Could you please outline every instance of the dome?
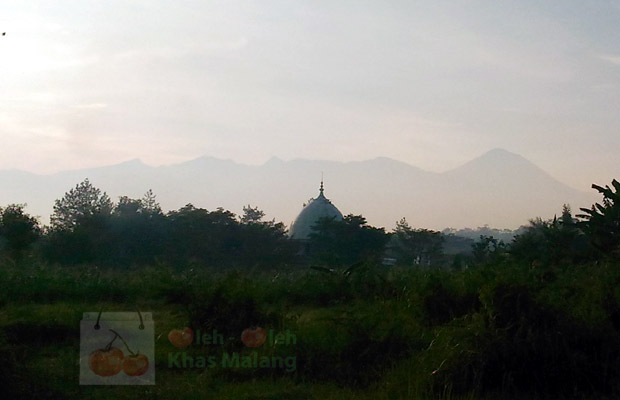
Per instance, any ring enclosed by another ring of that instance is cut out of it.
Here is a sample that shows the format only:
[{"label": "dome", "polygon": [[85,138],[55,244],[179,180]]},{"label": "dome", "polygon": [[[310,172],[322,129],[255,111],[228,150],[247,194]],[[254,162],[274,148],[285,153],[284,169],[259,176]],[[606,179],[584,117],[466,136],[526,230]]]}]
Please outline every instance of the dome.
[{"label": "dome", "polygon": [[309,201],[302,210],[295,220],[290,230],[289,234],[292,239],[297,239],[304,240],[309,238],[310,233],[312,233],[312,227],[320,218],[333,218],[337,220],[342,220],[343,218],[341,213],[324,195],[323,182],[321,182],[320,192],[318,197]]}]

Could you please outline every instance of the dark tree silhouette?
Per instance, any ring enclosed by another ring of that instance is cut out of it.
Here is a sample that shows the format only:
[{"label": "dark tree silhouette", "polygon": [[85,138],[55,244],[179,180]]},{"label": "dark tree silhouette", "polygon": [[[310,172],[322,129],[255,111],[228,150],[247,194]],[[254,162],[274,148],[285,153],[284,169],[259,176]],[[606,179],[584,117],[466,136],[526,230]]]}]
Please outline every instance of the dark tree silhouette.
[{"label": "dark tree silhouette", "polygon": [[241,218],[241,223],[245,224],[252,223],[259,223],[264,218],[265,214],[262,210],[258,209],[258,207],[252,207],[248,203],[248,205],[243,207],[243,215]]},{"label": "dark tree silhouette", "polygon": [[604,196],[602,203],[595,203],[590,209],[586,208],[580,208],[584,213],[576,216],[582,219],[580,226],[589,237],[591,245],[598,251],[606,255],[620,256],[620,182],[614,179],[612,182],[612,188],[607,185],[604,187],[594,184],[591,186]]},{"label": "dark tree silhouette", "polygon": [[442,247],[443,241],[443,237],[440,232],[424,229],[413,229],[408,223],[404,217],[397,224],[390,242],[390,247],[397,260],[397,264],[404,265],[428,265],[440,261],[443,255]]},{"label": "dark tree silhouette", "polygon": [[150,188],[145,194],[141,200],[141,212],[152,216],[155,215],[163,215],[163,213],[159,203],[157,202],[156,197],[152,190]]},{"label": "dark tree silhouette", "polygon": [[330,218],[322,218],[312,227],[313,231],[310,235],[308,249],[310,258],[312,262],[334,265],[345,265],[367,260],[379,261],[383,256],[388,237],[384,229],[370,226],[363,216],[349,214],[340,221]]},{"label": "dark tree silhouette", "polygon": [[25,205],[17,204],[12,204],[4,208],[0,208],[0,236],[5,240],[9,256],[15,260],[20,260],[29,247],[41,236],[42,230],[36,218],[32,217],[24,212]]},{"label": "dark tree silhouette", "polygon": [[544,220],[540,218],[532,219],[529,226],[525,227],[523,231],[515,237],[510,245],[509,252],[514,259],[536,265],[544,265],[559,264],[565,262],[578,262],[585,261],[588,256],[588,249],[587,238],[578,226],[577,221],[572,215],[570,207],[565,204],[559,219],[555,217],[549,220]]},{"label": "dark tree silhouette", "polygon": [[105,192],[102,194],[100,189],[96,188],[86,179],[68,192],[62,198],[55,201],[54,211],[51,217],[51,225],[53,230],[73,230],[80,224],[92,217],[98,215],[110,215],[113,209],[113,203]]},{"label": "dark tree silhouette", "polygon": [[132,199],[125,196],[121,197],[105,227],[104,235],[102,239],[106,242],[107,254],[103,255],[109,263],[117,265],[142,265],[154,263],[163,253],[163,247],[167,233],[167,221],[155,199],[154,193],[150,189],[142,199]]},{"label": "dark tree silhouette", "polygon": [[108,229],[114,206],[109,197],[91,184],[87,178],[60,198],[55,201],[54,211],[51,217],[51,228],[43,247],[43,252],[49,261],[71,264],[76,264],[100,261],[107,258],[109,253],[109,238]]},{"label": "dark tree silhouette", "polygon": [[481,235],[479,240],[472,245],[472,253],[475,262],[480,264],[485,263],[494,263],[502,260],[502,258],[506,253],[506,244],[501,240],[499,240],[491,236],[487,236]]}]

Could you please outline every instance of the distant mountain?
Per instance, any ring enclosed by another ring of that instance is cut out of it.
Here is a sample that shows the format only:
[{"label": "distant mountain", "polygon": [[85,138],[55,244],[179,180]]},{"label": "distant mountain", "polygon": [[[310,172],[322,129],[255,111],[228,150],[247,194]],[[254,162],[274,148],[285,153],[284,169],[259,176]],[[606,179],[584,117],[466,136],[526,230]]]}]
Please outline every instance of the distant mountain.
[{"label": "distant mountain", "polygon": [[251,204],[264,210],[268,217],[290,224],[308,199],[317,195],[321,173],[324,173],[326,194],[343,214],[363,214],[374,226],[384,226],[390,231],[399,219],[405,216],[412,226],[439,229],[450,227],[475,227],[486,225],[503,228],[515,228],[538,216],[548,218],[560,212],[563,204],[570,203],[575,210],[598,201],[596,193],[578,191],[561,183],[521,156],[501,149],[495,149],[453,170],[443,173],[428,172],[402,162],[383,157],[357,162],[343,162],[312,160],[298,160],[284,161],[274,157],[261,166],[250,166],[211,157],[202,157],[175,165],[152,167],[135,160],[104,167],[62,172],[50,175],[39,175],[13,170],[0,171],[0,206],[12,203],[28,203],[27,211],[47,222],[55,200],[86,178],[116,200],[122,194],[138,199],[149,189],[153,189],[164,210],[177,209],[189,203],[212,210],[220,206],[240,214],[244,205]]}]

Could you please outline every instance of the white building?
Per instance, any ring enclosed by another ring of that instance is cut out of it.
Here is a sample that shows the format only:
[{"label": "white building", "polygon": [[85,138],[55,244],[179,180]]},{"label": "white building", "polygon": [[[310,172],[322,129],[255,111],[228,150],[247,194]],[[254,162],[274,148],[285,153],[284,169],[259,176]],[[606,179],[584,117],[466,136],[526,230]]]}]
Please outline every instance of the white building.
[{"label": "white building", "polygon": [[324,196],[324,192],[323,181],[321,181],[320,192],[318,197],[309,201],[303,208],[293,223],[289,231],[289,235],[292,239],[303,240],[307,240],[312,232],[312,226],[322,218],[332,218],[336,220],[343,220],[343,215],[331,201]]}]

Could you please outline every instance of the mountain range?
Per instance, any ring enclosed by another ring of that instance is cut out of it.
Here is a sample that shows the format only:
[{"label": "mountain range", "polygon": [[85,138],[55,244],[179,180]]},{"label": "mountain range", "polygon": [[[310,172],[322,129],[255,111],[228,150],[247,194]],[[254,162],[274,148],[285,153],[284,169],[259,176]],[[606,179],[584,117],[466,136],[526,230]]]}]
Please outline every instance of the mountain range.
[{"label": "mountain range", "polygon": [[175,165],[153,167],[136,160],[103,167],[66,171],[48,175],[39,175],[17,170],[0,170],[0,206],[12,203],[27,203],[26,212],[40,217],[42,222],[47,223],[55,200],[86,178],[115,200],[122,195],[140,199],[149,188],[153,190],[164,210],[178,209],[188,203],[211,210],[221,207],[240,214],[244,205],[250,204],[263,210],[269,218],[290,225],[309,198],[317,196],[322,172],[325,180],[325,195],[345,214],[361,214],[373,225],[393,229],[397,221],[405,216],[411,226],[434,229],[488,226],[515,229],[535,217],[550,218],[560,213],[564,203],[570,204],[574,210],[592,205],[598,198],[596,191],[580,191],[563,184],[520,155],[501,149],[494,149],[459,167],[443,173],[429,172],[399,161],[384,157],[364,161],[346,162],[301,159],[286,161],[274,157],[258,167],[205,156]]}]

